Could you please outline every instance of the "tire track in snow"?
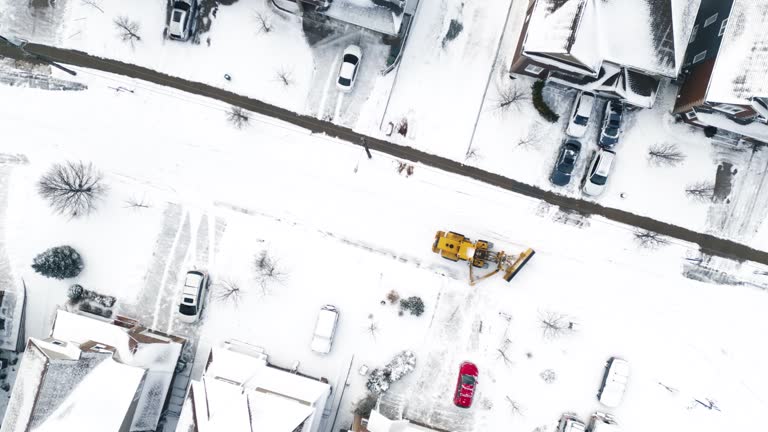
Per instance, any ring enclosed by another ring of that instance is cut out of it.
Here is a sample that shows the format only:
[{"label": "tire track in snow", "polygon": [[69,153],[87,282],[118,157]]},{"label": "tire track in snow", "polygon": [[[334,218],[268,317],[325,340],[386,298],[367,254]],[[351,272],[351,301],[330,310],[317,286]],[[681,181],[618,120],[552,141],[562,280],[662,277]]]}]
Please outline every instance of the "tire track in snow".
[{"label": "tire track in snow", "polygon": [[168,324],[167,314],[161,313],[164,308],[172,309],[173,300],[176,296],[178,277],[191,240],[190,215],[186,212],[184,212],[183,222],[177,232],[166,263],[163,272],[161,283],[157,288],[159,292],[155,305],[152,328],[165,328]]}]

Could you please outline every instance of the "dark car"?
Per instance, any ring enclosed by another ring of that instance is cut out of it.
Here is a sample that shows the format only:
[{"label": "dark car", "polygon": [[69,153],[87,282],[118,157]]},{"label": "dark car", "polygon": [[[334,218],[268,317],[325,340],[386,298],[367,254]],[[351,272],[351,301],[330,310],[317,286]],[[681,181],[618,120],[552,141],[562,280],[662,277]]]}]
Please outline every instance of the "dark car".
[{"label": "dark car", "polygon": [[620,101],[610,100],[606,105],[598,146],[609,149],[613,148],[618,143],[621,130],[621,126],[623,114],[623,106]]},{"label": "dark car", "polygon": [[570,181],[573,170],[581,150],[581,144],[578,140],[572,139],[567,139],[561,147],[550,178],[551,182],[555,185],[560,186],[566,186]]},{"label": "dark car", "polygon": [[470,362],[464,362],[460,365],[460,369],[457,384],[454,397],[454,404],[459,407],[464,408],[468,408],[471,406],[477,383],[478,373],[478,369],[476,365]]}]

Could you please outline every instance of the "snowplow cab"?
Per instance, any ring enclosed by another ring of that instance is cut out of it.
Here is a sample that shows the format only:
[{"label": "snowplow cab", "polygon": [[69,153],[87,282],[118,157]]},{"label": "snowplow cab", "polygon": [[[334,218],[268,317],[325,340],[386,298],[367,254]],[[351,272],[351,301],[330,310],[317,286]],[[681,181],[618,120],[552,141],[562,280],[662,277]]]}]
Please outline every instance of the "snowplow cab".
[{"label": "snowplow cab", "polygon": [[432,249],[434,253],[438,253],[444,258],[455,262],[460,260],[472,262],[472,265],[479,268],[484,268],[488,266],[486,260],[488,250],[490,246],[488,242],[481,240],[474,243],[468,238],[459,233],[438,231],[435,236]]}]

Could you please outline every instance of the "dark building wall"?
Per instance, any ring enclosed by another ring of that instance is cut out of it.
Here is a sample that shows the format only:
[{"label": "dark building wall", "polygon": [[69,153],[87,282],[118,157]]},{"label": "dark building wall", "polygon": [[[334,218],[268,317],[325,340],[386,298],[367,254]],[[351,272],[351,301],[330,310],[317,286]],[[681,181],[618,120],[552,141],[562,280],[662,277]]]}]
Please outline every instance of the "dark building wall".
[{"label": "dark building wall", "polygon": [[[733,0],[702,0],[694,25],[694,31],[687,47],[686,54],[683,64],[684,70],[690,67],[716,57],[722,39],[721,30],[723,23],[728,17],[732,8]],[[696,59],[696,63],[693,62],[694,58],[701,53],[705,53],[705,56]],[[705,26],[705,24],[714,17],[714,21]]]},{"label": "dark building wall", "polygon": [[679,90],[673,111],[675,114],[689,111],[694,107],[704,103],[707,90],[710,79],[715,63],[715,58],[711,58],[696,65],[689,70],[683,83]]},{"label": "dark building wall", "polygon": [[[536,3],[536,0],[529,0],[524,23],[520,33],[510,69],[510,73],[514,73],[526,75],[538,78],[545,78],[549,70],[547,64],[538,63],[522,54],[523,46],[525,41],[532,12]],[[524,70],[530,66],[535,66],[543,69],[538,73],[532,73]]]}]

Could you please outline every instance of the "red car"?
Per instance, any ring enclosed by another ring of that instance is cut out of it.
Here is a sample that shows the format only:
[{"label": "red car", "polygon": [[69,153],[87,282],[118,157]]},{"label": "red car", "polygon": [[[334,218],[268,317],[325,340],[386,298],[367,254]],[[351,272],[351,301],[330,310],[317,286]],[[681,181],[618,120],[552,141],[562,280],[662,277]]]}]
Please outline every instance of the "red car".
[{"label": "red car", "polygon": [[476,365],[470,362],[464,362],[460,365],[460,369],[455,393],[454,400],[454,404],[459,407],[468,408],[471,406],[477,383],[478,373],[478,369]]}]

